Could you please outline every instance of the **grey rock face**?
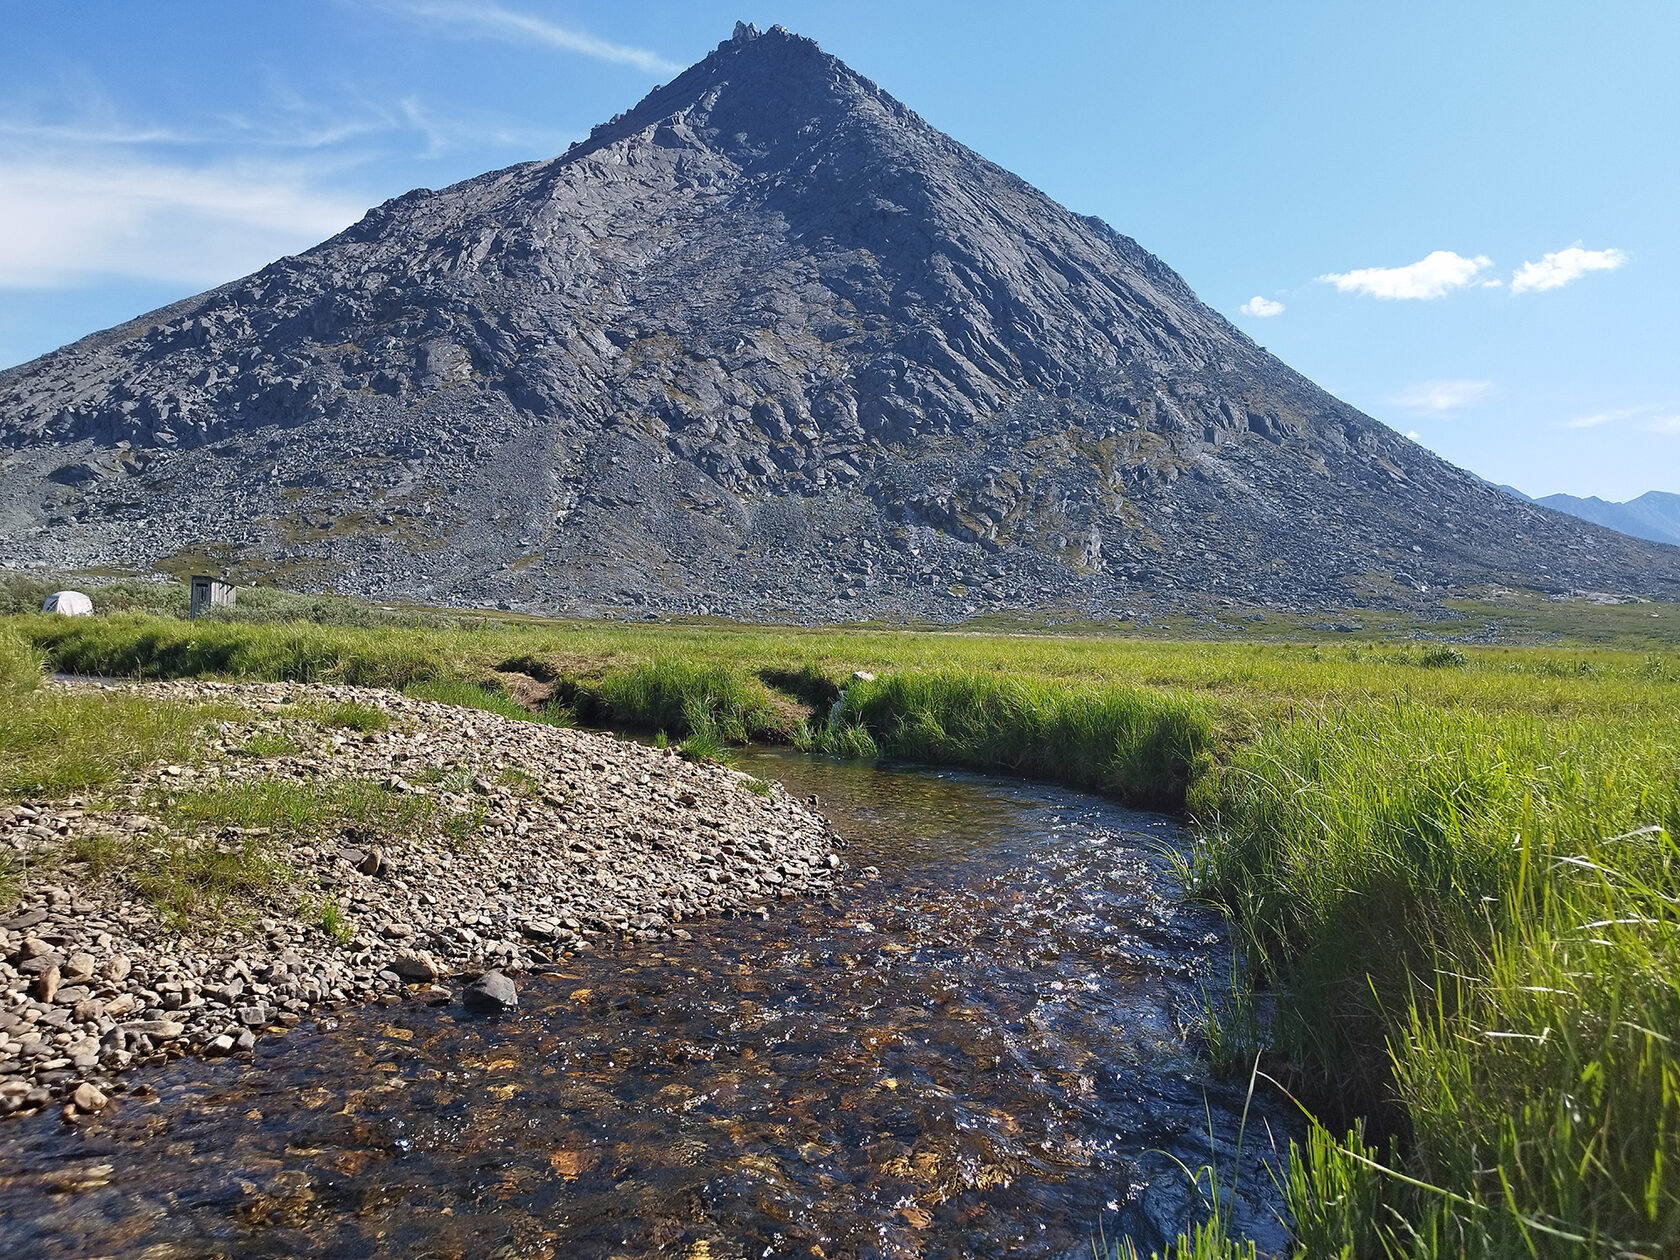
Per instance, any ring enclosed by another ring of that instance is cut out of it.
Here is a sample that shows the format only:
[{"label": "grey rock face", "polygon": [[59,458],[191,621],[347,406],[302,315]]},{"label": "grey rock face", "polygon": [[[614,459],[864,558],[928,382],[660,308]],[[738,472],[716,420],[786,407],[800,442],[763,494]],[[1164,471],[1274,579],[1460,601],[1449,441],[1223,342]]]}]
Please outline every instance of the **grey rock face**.
[{"label": "grey rock face", "polygon": [[559,157],[396,198],[307,253],[0,374],[0,564],[144,566],[192,546],[248,577],[376,595],[586,613],[616,608],[820,618],[905,614],[953,618],[988,609],[1056,605],[1107,613],[1221,597],[1278,605],[1432,602],[1444,588],[1483,583],[1680,594],[1680,552],[1626,539],[1499,493],[1313,386],[1203,305],[1169,267],[1098,220],[1074,214],[942,134],[804,38],[744,26],[714,53]]}]

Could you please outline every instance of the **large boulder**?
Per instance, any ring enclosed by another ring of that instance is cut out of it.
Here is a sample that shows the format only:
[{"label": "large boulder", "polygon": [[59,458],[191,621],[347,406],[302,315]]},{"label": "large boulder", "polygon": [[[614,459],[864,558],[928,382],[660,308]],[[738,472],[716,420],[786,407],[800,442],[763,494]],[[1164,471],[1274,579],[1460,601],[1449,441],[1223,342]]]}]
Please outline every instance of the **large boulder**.
[{"label": "large boulder", "polygon": [[517,995],[514,983],[502,972],[493,970],[486,973],[465,988],[462,1000],[468,1010],[488,1014],[496,1014],[514,1010],[517,1006]]}]

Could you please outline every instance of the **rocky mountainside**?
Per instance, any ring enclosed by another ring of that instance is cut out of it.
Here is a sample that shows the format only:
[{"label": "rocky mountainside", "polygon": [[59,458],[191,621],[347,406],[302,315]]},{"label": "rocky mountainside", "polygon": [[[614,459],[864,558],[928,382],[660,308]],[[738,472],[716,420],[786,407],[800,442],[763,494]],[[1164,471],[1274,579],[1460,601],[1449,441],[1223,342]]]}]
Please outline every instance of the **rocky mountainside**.
[{"label": "rocky mountainside", "polygon": [[1635,537],[1680,546],[1680,495],[1658,491],[1651,491],[1625,502],[1612,502],[1593,497],[1584,498],[1563,494],[1543,496],[1535,501],[1545,506]]},{"label": "rocky mountainside", "polygon": [[0,565],[216,564],[239,576],[390,597],[588,613],[621,608],[833,619],[1045,606],[1095,614],[1223,600],[1259,605],[1413,604],[1481,584],[1680,595],[1680,552],[1635,541],[1505,496],[1320,390],[1228,325],[1159,260],[1097,219],[1077,215],[950,139],[806,39],[742,26],[711,55],[561,156],[394,198],[316,249],[0,374]]}]

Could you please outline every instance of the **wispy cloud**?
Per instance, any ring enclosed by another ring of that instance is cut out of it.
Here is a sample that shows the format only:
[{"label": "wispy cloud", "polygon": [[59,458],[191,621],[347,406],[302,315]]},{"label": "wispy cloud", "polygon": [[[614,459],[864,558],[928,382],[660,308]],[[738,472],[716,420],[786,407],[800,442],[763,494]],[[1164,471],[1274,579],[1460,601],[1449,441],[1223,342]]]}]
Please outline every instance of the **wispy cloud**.
[{"label": "wispy cloud", "polygon": [[308,169],[272,164],[237,164],[207,168],[141,160],[42,163],[0,158],[0,288],[42,288],[84,283],[105,275],[204,285],[223,282],[339,231],[361,215],[367,200],[315,187]]},{"label": "wispy cloud", "polygon": [[1492,383],[1484,380],[1433,380],[1420,383],[1402,391],[1389,400],[1394,405],[1416,413],[1439,414],[1466,406],[1486,396],[1492,389]]},{"label": "wispy cloud", "polygon": [[[463,151],[501,159],[557,154],[574,137],[492,113],[435,111],[414,95],[392,103],[366,99],[354,90],[308,96],[270,83],[257,104],[239,112],[201,113],[184,129],[127,117],[95,87],[79,93],[52,117],[37,107],[0,116],[0,288],[50,288],[96,283],[102,276],[162,281],[190,289],[221,283],[316,243],[355,221],[368,206],[421,180],[403,162]],[[394,159],[402,182],[390,187]]]},{"label": "wispy cloud", "polygon": [[1487,256],[1463,257],[1452,251],[1437,250],[1415,263],[1397,267],[1376,267],[1322,275],[1318,280],[1335,285],[1338,290],[1386,300],[1434,300],[1471,283],[1493,264]]},{"label": "wispy cloud", "polygon": [[1616,270],[1626,263],[1628,255],[1620,249],[1586,250],[1578,243],[1563,250],[1544,254],[1538,262],[1525,262],[1513,274],[1510,285],[1512,294],[1546,291],[1562,287],[1590,272]]},{"label": "wispy cloud", "polygon": [[188,138],[176,130],[159,127],[130,127],[117,124],[104,125],[96,122],[83,122],[67,124],[54,124],[15,119],[0,119],[0,138],[39,142],[126,146],[184,142]]},{"label": "wispy cloud", "polygon": [[522,150],[537,154],[555,154],[561,152],[572,142],[580,138],[579,134],[532,126],[500,116],[468,114],[440,114],[424,105],[418,97],[409,96],[398,103],[397,111],[404,125],[426,141],[423,156],[436,157],[458,149],[488,147],[503,151]]},{"label": "wispy cloud", "polygon": [[1644,431],[1655,434],[1674,435],[1680,435],[1680,414],[1666,414],[1652,417],[1641,426]]},{"label": "wispy cloud", "polygon": [[1240,312],[1246,315],[1257,318],[1270,318],[1282,314],[1286,308],[1283,303],[1268,299],[1257,294],[1239,307]]},{"label": "wispy cloud", "polygon": [[651,74],[671,73],[683,68],[649,50],[612,43],[542,18],[478,0],[401,0],[386,7],[407,16],[475,36],[525,44],[539,44],[617,64],[629,65]]},{"label": "wispy cloud", "polygon": [[1564,421],[1562,427],[1573,429],[1588,429],[1631,418],[1644,414],[1651,409],[1647,407],[1630,407],[1632,408],[1609,409],[1586,414]]}]

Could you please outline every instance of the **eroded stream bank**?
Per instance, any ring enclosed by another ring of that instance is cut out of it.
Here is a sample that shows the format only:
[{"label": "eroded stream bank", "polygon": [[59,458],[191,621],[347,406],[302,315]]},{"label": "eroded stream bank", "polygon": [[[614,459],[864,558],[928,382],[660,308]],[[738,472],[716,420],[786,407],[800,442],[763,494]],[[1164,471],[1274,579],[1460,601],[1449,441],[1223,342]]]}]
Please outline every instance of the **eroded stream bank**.
[{"label": "eroded stream bank", "polygon": [[569,959],[557,976],[524,978],[519,1016],[489,1022],[450,1008],[367,1008],[259,1045],[255,1063],[185,1061],[136,1075],[157,1097],[131,1097],[80,1132],[39,1116],[8,1125],[0,1158],[0,1249],[45,1256],[862,1255],[1087,1255],[1096,1230],[1149,1242],[1186,1222],[1191,1190],[1168,1153],[1196,1168],[1212,1156],[1228,1186],[1235,1171],[1243,1230],[1277,1240],[1270,1178],[1259,1160],[1282,1117],[1265,1109],[1251,1117],[1240,1170],[1233,1154],[1242,1091],[1209,1082],[1182,1040],[1226,961],[1217,914],[1179,902],[1159,851],[1173,824],[1075,793],[960,774],[883,771],[755,751],[741,768],[822,798],[824,811],[851,841],[840,909],[786,902],[773,920],[706,923],[691,942],[657,943]]}]

